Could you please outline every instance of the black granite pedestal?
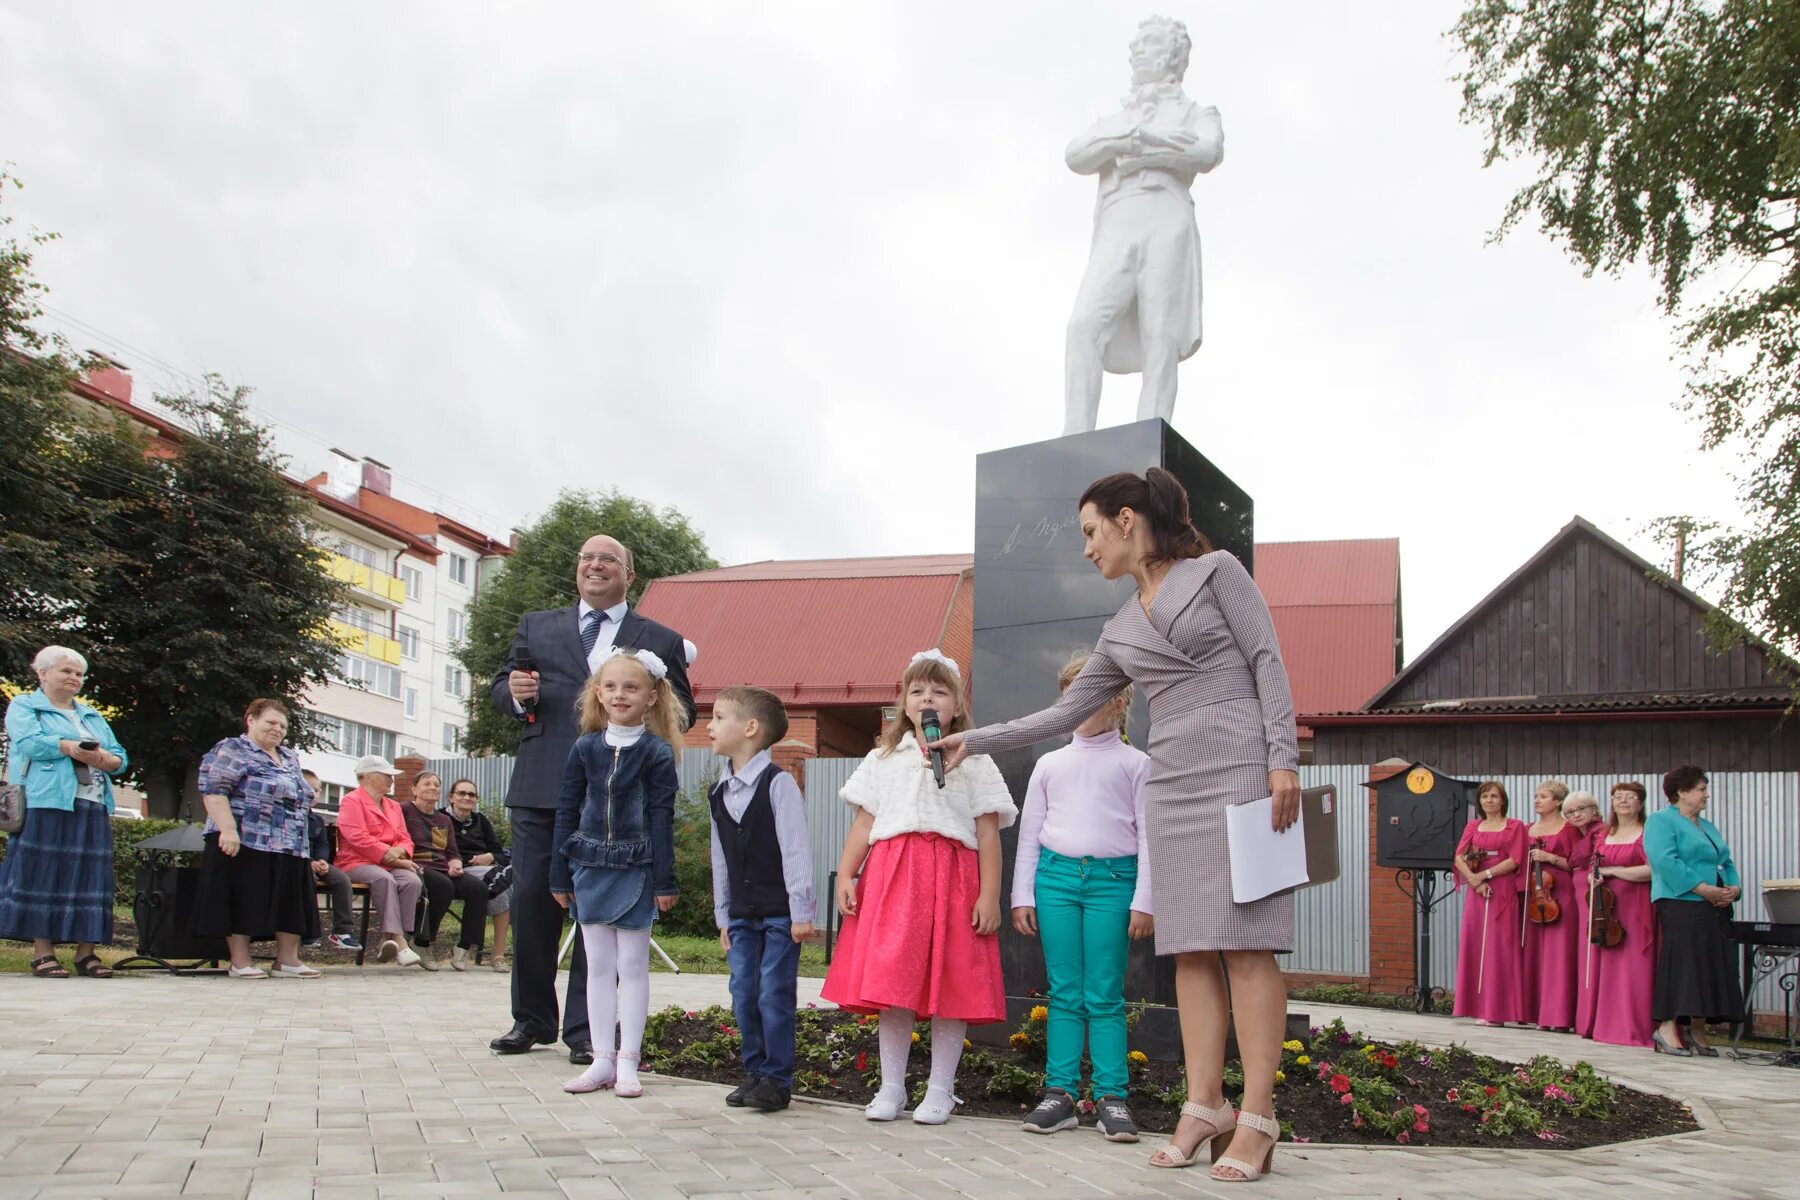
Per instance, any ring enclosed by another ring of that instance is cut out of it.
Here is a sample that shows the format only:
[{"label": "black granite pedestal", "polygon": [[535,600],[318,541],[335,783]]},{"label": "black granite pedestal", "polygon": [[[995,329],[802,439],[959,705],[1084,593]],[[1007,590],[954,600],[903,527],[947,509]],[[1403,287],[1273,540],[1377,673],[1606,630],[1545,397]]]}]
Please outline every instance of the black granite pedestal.
[{"label": "black granite pedestal", "polygon": [[[980,725],[1013,719],[1052,704],[1058,695],[1056,676],[1073,652],[1093,646],[1105,621],[1134,593],[1131,580],[1106,581],[1083,556],[1076,501],[1091,482],[1109,473],[1160,466],[1172,472],[1186,486],[1195,523],[1217,548],[1229,550],[1253,570],[1253,508],[1251,498],[1160,418],[979,455],[977,465],[973,662],[974,716]],[[1041,946],[1012,932],[1009,918],[1016,829],[1004,833],[1002,959],[1008,997],[1024,998],[1043,991],[1045,984]],[[1172,959],[1157,959],[1146,941],[1133,946],[1126,982],[1127,1001],[1171,1005],[1175,1002]],[[1036,758],[1066,743],[1053,741],[996,757],[1015,799],[1021,801]],[[1148,715],[1141,697],[1135,701],[1128,732],[1135,745],[1147,746]],[[1155,1021],[1140,1023],[1136,1040],[1162,1041]]]}]

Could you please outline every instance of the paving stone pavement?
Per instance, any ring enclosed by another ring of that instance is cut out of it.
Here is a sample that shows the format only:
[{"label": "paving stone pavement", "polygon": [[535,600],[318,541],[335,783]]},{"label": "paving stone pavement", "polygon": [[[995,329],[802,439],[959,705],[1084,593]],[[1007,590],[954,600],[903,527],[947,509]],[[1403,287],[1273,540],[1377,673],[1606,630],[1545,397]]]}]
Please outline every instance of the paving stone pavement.
[{"label": "paving stone pavement", "polygon": [[[502,1059],[485,1044],[508,1025],[507,979],[485,971],[463,975],[376,967],[332,969],[319,981],[132,976],[109,981],[0,978],[0,1198],[225,1196],[263,1200],[364,1200],[502,1195],[570,1200],[674,1200],[685,1197],[978,1197],[984,1200],[1108,1197],[1576,1197],[1631,1189],[1639,1196],[1800,1197],[1800,1071],[1715,1060],[1674,1060],[1547,1035],[1403,1014],[1297,1004],[1319,1021],[1337,1015],[1377,1036],[1462,1043],[1514,1059],[1541,1052],[1590,1057],[1606,1074],[1689,1099],[1708,1128],[1700,1134],[1579,1152],[1282,1147],[1275,1176],[1250,1189],[1211,1182],[1202,1170],[1158,1171],[1142,1165],[1158,1139],[1121,1147],[1083,1131],[1036,1138],[1005,1122],[960,1118],[941,1128],[868,1124],[851,1108],[802,1102],[775,1117],[724,1108],[717,1086],[651,1078],[644,1098],[568,1097],[559,1088],[572,1069],[549,1049]],[[652,1005],[725,1002],[724,977],[656,974]],[[818,980],[801,980],[803,1000],[816,997]]]}]

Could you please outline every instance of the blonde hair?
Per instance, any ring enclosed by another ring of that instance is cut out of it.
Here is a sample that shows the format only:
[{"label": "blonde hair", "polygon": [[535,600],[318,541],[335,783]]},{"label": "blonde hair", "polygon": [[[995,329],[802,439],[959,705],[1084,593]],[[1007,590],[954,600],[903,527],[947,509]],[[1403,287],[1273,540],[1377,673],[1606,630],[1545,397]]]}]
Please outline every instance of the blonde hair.
[{"label": "blonde hair", "polygon": [[957,712],[943,727],[944,734],[961,732],[972,727],[966,692],[961,675],[952,671],[940,661],[921,657],[908,665],[899,682],[900,701],[894,717],[884,728],[877,744],[881,758],[891,755],[906,734],[913,731],[912,723],[905,710],[905,696],[909,687],[918,680],[927,679],[949,688],[954,696]]},{"label": "blonde hair", "polygon": [[604,730],[608,724],[606,713],[596,692],[606,668],[618,662],[627,662],[650,682],[655,700],[645,714],[645,728],[678,750],[686,725],[685,712],[667,678],[657,680],[643,664],[630,655],[615,655],[604,660],[588,679],[583,689],[578,708],[580,728],[584,734]]},{"label": "blonde hair", "polygon": [[1557,802],[1559,809],[1563,801],[1568,797],[1570,790],[1567,784],[1557,780],[1545,780],[1539,784],[1536,790],[1549,792]]},{"label": "blonde hair", "polygon": [[[1075,653],[1060,671],[1058,677],[1059,690],[1066,691],[1090,659],[1093,652],[1084,649]],[[1115,729],[1123,731],[1128,724],[1130,707],[1134,692],[1133,685],[1127,683],[1108,703],[1119,703],[1119,709],[1114,725]]]}]

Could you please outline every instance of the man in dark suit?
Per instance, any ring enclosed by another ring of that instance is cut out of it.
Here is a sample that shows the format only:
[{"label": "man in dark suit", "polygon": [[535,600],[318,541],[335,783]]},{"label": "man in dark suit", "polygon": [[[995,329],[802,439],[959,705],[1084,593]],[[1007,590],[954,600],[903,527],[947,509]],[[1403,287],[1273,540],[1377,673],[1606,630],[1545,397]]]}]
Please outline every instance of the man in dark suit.
[{"label": "man in dark suit", "polygon": [[[512,1000],[514,1027],[489,1045],[500,1054],[522,1053],[557,1039],[558,1011],[554,983],[565,913],[550,894],[549,879],[556,800],[568,755],[579,733],[576,707],[588,677],[614,647],[651,650],[668,666],[668,677],[691,725],[695,713],[681,634],[630,611],[624,599],[634,576],[630,551],[614,539],[600,534],[583,544],[576,564],[577,606],[523,614],[506,660],[490,688],[496,710],[523,723],[521,739],[506,801],[509,810],[514,878]],[[585,995],[586,965],[581,940],[576,938],[561,1027],[571,1063],[591,1063],[593,1054]],[[534,671],[516,670],[519,660],[528,656]],[[534,701],[536,718],[528,722],[524,704]]]}]

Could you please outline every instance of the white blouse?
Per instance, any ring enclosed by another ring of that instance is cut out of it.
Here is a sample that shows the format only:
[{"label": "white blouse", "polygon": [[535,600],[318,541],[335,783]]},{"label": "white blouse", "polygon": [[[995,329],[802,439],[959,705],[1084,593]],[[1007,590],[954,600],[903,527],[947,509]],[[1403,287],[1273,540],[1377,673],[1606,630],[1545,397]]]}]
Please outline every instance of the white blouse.
[{"label": "white blouse", "polygon": [[911,833],[933,833],[957,841],[971,849],[977,849],[976,817],[997,813],[1001,829],[1013,825],[1019,812],[997,767],[988,755],[972,755],[946,776],[944,788],[939,789],[912,733],[907,733],[893,752],[884,757],[879,748],[870,752],[839,793],[846,802],[874,814],[870,843]]}]

